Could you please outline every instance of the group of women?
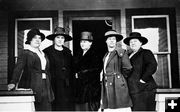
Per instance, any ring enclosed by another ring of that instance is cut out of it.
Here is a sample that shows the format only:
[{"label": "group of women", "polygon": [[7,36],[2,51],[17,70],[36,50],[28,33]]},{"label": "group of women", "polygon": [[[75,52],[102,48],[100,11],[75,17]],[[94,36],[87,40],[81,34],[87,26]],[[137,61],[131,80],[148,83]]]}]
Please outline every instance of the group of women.
[{"label": "group of women", "polygon": [[28,46],[18,58],[18,60],[14,69],[12,80],[8,86],[8,90],[13,90],[17,86],[23,88],[32,89],[35,94],[35,109],[39,111],[79,111],[118,111],[120,110],[125,112],[134,110],[137,111],[142,110],[146,111],[150,110],[154,110],[155,104],[155,90],[157,86],[152,76],[156,71],[157,67],[157,63],[152,52],[150,50],[144,49],[141,46],[147,43],[147,39],[137,32],[132,32],[129,37],[124,39],[124,43],[130,47],[130,50],[126,50],[116,47],[117,43],[123,39],[123,36],[118,33],[114,30],[107,31],[104,36],[108,51],[102,60],[99,55],[92,46],[94,40],[93,37],[92,32],[86,31],[81,32],[80,43],[81,50],[73,57],[70,50],[64,46],[65,42],[72,40],[72,37],[65,33],[65,29],[61,27],[56,27],[53,34],[47,36],[46,38],[53,41],[53,45],[50,46],[42,51],[39,47],[41,43],[45,38],[44,34],[39,31],[39,29],[31,29],[27,35],[27,41],[25,42]]}]

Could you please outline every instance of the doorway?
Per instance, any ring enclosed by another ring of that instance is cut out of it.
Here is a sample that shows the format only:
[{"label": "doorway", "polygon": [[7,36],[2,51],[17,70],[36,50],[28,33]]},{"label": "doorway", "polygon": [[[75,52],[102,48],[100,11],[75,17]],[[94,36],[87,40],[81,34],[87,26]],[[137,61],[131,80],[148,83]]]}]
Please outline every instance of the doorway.
[{"label": "doorway", "polygon": [[73,41],[70,41],[68,44],[69,48],[73,51],[73,55],[77,55],[76,54],[80,48],[80,35],[82,31],[89,31],[93,33],[94,40],[92,48],[93,46],[97,52],[100,53],[101,56],[105,56],[104,55],[107,50],[106,44],[104,38],[104,36],[105,32],[111,29],[118,31],[120,33],[121,30],[120,25],[121,27],[120,14],[120,10],[90,10],[92,11],[87,10],[85,11],[63,11],[63,19],[64,27],[68,29],[69,29],[69,34],[73,37]]},{"label": "doorway", "polygon": [[92,46],[100,55],[101,56],[103,57],[107,50],[106,44],[104,38],[104,36],[105,32],[111,29],[112,29],[112,25],[111,22],[107,22],[107,20],[73,20],[72,23],[73,40],[73,54],[76,55],[78,50],[80,49],[80,40],[81,32],[85,31],[89,31],[92,32],[93,38],[93,42]]}]

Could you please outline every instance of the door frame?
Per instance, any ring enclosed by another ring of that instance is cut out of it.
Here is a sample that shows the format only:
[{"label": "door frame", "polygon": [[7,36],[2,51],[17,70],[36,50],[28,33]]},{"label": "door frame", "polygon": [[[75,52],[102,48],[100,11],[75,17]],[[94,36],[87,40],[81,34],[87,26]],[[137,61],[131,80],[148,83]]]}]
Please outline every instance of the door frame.
[{"label": "door frame", "polygon": [[[120,10],[94,10],[90,11],[63,11],[63,15],[64,27],[67,29],[69,29],[69,32],[68,33],[72,36],[73,33],[72,28],[72,21],[75,20],[110,20],[111,18],[112,22],[112,29],[117,30],[120,34],[121,28],[120,14]],[[73,43],[74,42],[70,41],[67,46],[69,46],[70,50],[72,50],[73,53]]]}]

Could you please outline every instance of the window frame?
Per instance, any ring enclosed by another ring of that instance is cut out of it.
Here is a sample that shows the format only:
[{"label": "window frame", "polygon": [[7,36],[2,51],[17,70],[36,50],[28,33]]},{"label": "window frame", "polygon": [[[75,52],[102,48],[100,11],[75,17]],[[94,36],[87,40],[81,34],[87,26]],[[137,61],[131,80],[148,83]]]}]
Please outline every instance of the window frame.
[{"label": "window frame", "polygon": [[[170,58],[171,56],[170,62],[171,60],[170,66],[171,64],[171,72],[172,70],[171,76],[172,88],[179,88],[180,86],[180,70],[179,66],[178,51],[177,33],[176,18],[176,9],[172,7],[173,8],[166,7],[168,8],[129,8],[125,9],[126,23],[126,32],[127,36],[131,31],[132,33],[132,23],[131,18],[132,16],[147,15],[168,15],[169,17],[170,35],[171,53]],[[165,80],[168,80],[166,77]],[[167,88],[171,88],[169,87],[164,87]],[[164,83],[163,81],[162,83]]]},{"label": "window frame", "polygon": [[170,65],[171,61],[171,56],[170,58],[171,53],[171,49],[170,36],[170,31],[169,20],[169,16],[167,15],[135,15],[137,16],[132,16],[131,19],[132,31],[136,30],[135,29],[134,22],[135,20],[133,19],[138,19],[153,18],[165,18],[166,20],[167,35],[168,50],[168,52],[158,52],[160,51],[156,52],[153,52],[154,55],[167,55],[168,67],[168,74],[169,80],[168,78],[169,82],[168,80],[169,84],[169,87],[172,88],[172,84],[171,71],[171,63]]},{"label": "window frame", "polygon": [[15,41],[14,46],[15,44],[14,48],[15,48],[14,52],[15,62],[17,61],[18,53],[18,22],[21,21],[27,21],[31,22],[40,21],[47,21],[45,20],[50,21],[50,26],[49,24],[50,28],[50,32],[54,31],[53,30],[53,22],[52,18],[18,18],[16,19],[15,20],[15,39],[14,43]]}]

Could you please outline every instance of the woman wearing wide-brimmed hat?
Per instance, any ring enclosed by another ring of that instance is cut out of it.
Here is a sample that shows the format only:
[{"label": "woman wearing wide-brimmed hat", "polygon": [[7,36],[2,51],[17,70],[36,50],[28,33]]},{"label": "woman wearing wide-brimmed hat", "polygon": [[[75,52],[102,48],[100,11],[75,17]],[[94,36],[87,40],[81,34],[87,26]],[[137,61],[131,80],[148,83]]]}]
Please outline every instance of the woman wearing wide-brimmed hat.
[{"label": "woman wearing wide-brimmed hat", "polygon": [[114,30],[110,30],[105,33],[105,38],[108,49],[108,51],[105,55],[103,61],[104,61],[104,65],[102,73],[102,85],[101,100],[102,98],[101,105],[101,109],[104,109],[105,112],[111,112],[115,111],[120,112],[131,112],[132,101],[131,100],[129,93],[128,86],[126,80],[127,77],[132,68],[130,61],[127,54],[125,50],[120,48],[117,48],[116,44],[123,39],[123,36],[118,33]]},{"label": "woman wearing wide-brimmed hat", "polygon": [[102,62],[97,52],[95,52],[95,50],[92,45],[94,40],[92,33],[93,32],[86,31],[82,31],[84,32],[81,32],[80,42],[80,46],[81,48],[77,54],[74,59],[75,64],[76,80],[75,87],[76,85],[76,90],[75,94],[76,100],[76,111],[97,111],[100,105],[100,99],[101,89],[99,77],[100,77],[99,74],[102,68]]},{"label": "woman wearing wide-brimmed hat", "polygon": [[[54,97],[54,95],[51,87],[50,78],[49,65],[49,61],[46,55],[39,49],[41,42],[45,39],[45,35],[38,30],[40,29],[31,29],[27,34],[27,41],[24,43],[27,44],[27,48],[24,49],[22,54],[18,57],[17,63],[14,69],[13,74],[12,80],[11,80],[9,85],[8,86],[8,90],[10,90],[14,89],[16,84],[18,83],[18,88],[32,89],[35,94],[35,110],[38,111],[51,111],[51,102],[53,101]],[[22,76],[21,74],[22,72]]]},{"label": "woman wearing wide-brimmed hat", "polygon": [[150,50],[146,49],[143,49],[142,46],[146,44],[148,41],[148,39],[142,36],[141,35],[139,32],[132,32],[128,37],[124,39],[124,43],[130,47],[131,52],[129,53],[129,57],[132,65],[133,67],[132,73],[128,79],[128,83],[130,92],[132,98],[133,106],[132,110],[135,111],[154,111],[155,109],[155,90],[157,87],[156,83],[152,76],[156,71],[157,69],[157,63],[155,58],[153,54]]},{"label": "woman wearing wide-brimmed hat", "polygon": [[46,38],[53,41],[53,45],[50,46],[43,51],[47,54],[47,55],[50,61],[50,65],[51,81],[55,97],[55,99],[52,106],[53,106],[53,111],[69,111],[74,110],[73,91],[73,77],[74,79],[73,70],[73,61],[71,51],[66,47],[64,45],[65,42],[72,40],[72,38],[70,35],[66,34],[65,29],[61,27],[56,27],[53,34],[47,36]]}]

